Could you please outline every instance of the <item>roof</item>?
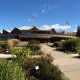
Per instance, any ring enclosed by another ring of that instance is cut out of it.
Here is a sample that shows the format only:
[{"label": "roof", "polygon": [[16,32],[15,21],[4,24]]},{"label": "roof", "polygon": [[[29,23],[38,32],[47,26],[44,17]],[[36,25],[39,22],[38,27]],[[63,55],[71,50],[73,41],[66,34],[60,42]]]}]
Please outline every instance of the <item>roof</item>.
[{"label": "roof", "polygon": [[39,28],[37,28],[37,27],[33,25],[34,26],[29,27],[25,27],[25,26],[19,29],[21,31],[53,31],[51,32],[56,33],[56,30],[53,28],[49,30],[44,29],[46,30]]},{"label": "roof", "polygon": [[51,29],[50,29],[53,33],[57,33],[55,29],[53,28]]},{"label": "roof", "polygon": [[11,34],[15,34],[19,33],[19,29],[15,27],[11,32]]},{"label": "roof", "polygon": [[42,28],[42,30],[34,26],[30,27],[24,27],[24,29],[22,28],[21,27],[20,31],[51,31],[49,30],[43,30]]},{"label": "roof", "polygon": [[33,26],[30,30],[39,30],[37,27]]},{"label": "roof", "polygon": [[9,34],[9,32],[8,31],[3,29],[2,35],[3,34]]}]

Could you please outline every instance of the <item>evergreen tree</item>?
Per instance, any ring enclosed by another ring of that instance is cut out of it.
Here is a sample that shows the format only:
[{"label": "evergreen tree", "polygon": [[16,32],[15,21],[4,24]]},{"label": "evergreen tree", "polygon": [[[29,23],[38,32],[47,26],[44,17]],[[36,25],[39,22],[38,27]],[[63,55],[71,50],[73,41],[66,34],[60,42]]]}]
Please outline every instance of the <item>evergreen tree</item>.
[{"label": "evergreen tree", "polygon": [[78,26],[76,36],[80,37],[80,26]]}]

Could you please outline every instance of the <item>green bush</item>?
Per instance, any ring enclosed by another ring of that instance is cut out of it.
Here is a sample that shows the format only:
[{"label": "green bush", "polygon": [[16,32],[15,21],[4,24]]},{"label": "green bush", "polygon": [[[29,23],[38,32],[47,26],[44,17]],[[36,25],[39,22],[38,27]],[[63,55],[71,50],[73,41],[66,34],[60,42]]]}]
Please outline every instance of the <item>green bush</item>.
[{"label": "green bush", "polygon": [[5,41],[0,41],[0,52],[2,52],[6,51],[7,47],[7,42]]},{"label": "green bush", "polygon": [[13,53],[17,55],[19,57],[24,56],[37,54],[41,54],[41,52],[37,52],[40,50],[40,46],[36,44],[29,44],[23,47],[21,48],[23,49],[15,49]]},{"label": "green bush", "polygon": [[[25,71],[26,75],[26,77],[30,80],[31,80],[32,77],[37,78],[33,80],[66,80],[64,79],[63,79],[63,75],[61,71],[60,71],[58,67],[53,64],[52,63],[51,65],[52,61],[51,57],[50,57],[46,56],[48,57],[36,58],[23,58],[22,63],[23,70]],[[38,67],[37,69],[35,68]]]},{"label": "green bush", "polygon": [[40,41],[36,40],[31,40],[27,43],[30,44],[40,44]]},{"label": "green bush", "polygon": [[44,55],[45,53],[43,51],[39,50],[34,52],[33,51],[32,55]]},{"label": "green bush", "polygon": [[72,39],[70,40],[66,40],[63,44],[63,49],[69,51],[75,51],[76,47],[76,41]]},{"label": "green bush", "polygon": [[36,44],[29,44],[25,46],[27,47],[25,48],[31,48],[29,49],[33,52],[40,50],[40,46]]},{"label": "green bush", "polygon": [[77,53],[79,54],[80,57],[80,49],[77,49]]},{"label": "green bush", "polygon": [[6,49],[5,53],[4,51],[3,54],[15,54],[16,50],[19,50],[17,49],[14,48],[10,49]]},{"label": "green bush", "polygon": [[55,43],[54,41],[54,46],[57,47],[61,47],[61,42],[57,41]]},{"label": "green bush", "polygon": [[76,52],[80,55],[80,38],[78,38],[76,42],[77,46],[76,48]]},{"label": "green bush", "polygon": [[0,80],[25,80],[25,73],[23,71],[21,66],[16,62],[8,60],[0,60]]},{"label": "green bush", "polygon": [[75,54],[77,52],[70,51],[66,51],[68,50],[64,51],[64,53],[69,54]]},{"label": "green bush", "polygon": [[31,52],[30,48],[26,48],[24,49],[19,49],[15,50],[15,52],[14,53],[18,56],[16,57],[20,57],[30,55],[32,54],[32,50]]},{"label": "green bush", "polygon": [[67,40],[63,42],[63,49],[68,51],[72,51],[77,52],[80,47],[80,39],[78,37],[77,39],[73,39]]}]

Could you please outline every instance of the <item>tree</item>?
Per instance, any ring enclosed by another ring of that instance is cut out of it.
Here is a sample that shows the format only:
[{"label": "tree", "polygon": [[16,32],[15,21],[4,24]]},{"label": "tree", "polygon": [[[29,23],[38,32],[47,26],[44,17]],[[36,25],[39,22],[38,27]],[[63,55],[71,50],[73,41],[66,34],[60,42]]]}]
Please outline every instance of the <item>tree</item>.
[{"label": "tree", "polygon": [[80,26],[78,26],[76,36],[80,37]]}]

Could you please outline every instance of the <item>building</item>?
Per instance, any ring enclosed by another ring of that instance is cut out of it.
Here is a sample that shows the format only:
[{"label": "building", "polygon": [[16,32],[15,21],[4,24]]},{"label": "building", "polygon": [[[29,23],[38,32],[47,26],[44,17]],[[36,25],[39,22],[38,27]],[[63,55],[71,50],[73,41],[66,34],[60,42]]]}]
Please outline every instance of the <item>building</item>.
[{"label": "building", "polygon": [[32,39],[36,39],[40,41],[41,42],[52,42],[56,40],[56,38],[59,40],[63,39],[72,38],[72,36],[66,36],[56,32],[56,30],[54,28],[49,30],[41,30],[34,26],[32,26],[32,28],[24,30],[18,29],[19,28],[15,28],[10,32],[9,32],[5,30],[4,29],[1,35],[0,33],[0,40],[6,40],[16,38],[14,39],[19,39],[21,41],[28,41]]}]

